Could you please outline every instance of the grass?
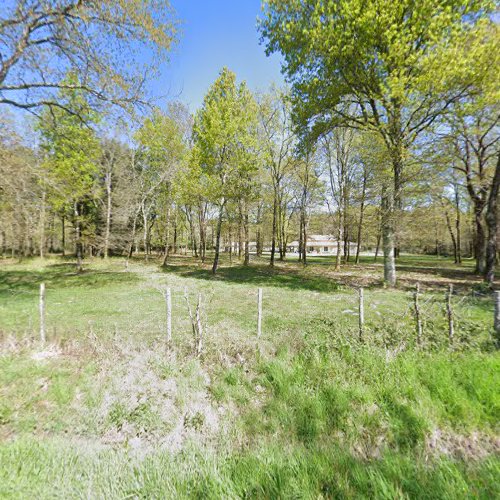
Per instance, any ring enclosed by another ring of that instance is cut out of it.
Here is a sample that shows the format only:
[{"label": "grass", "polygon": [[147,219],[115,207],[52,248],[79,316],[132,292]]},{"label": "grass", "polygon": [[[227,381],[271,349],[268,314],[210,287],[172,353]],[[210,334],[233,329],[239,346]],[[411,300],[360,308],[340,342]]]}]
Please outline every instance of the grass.
[{"label": "grass", "polygon": [[[329,259],[312,258],[306,270],[291,262],[279,263],[273,271],[261,260],[249,268],[225,262],[215,279],[208,268],[186,258],[176,257],[166,269],[134,260],[126,271],[121,260],[91,261],[82,275],[75,274],[73,264],[57,259],[0,265],[0,330],[3,339],[0,360],[0,498],[243,498],[499,498],[498,426],[500,419],[500,358],[492,343],[492,304],[489,296],[471,295],[476,279],[467,263],[462,270],[445,259],[406,257],[400,260],[401,288],[391,291],[379,285],[380,267],[369,260],[334,273]],[[204,350],[200,358],[193,355],[193,340],[183,295],[186,287],[193,301],[198,291],[203,295]],[[423,283],[424,344],[416,346],[411,284],[416,278]],[[50,347],[37,344],[37,289],[41,281],[47,285],[47,321]],[[459,292],[453,299],[457,333],[453,346],[448,345],[442,293],[451,281]],[[173,299],[173,346],[165,348],[165,304],[161,289],[171,286]],[[366,333],[362,343],[358,340],[357,296],[354,285],[365,285]],[[264,289],[263,337],[256,339],[256,287]]]}]

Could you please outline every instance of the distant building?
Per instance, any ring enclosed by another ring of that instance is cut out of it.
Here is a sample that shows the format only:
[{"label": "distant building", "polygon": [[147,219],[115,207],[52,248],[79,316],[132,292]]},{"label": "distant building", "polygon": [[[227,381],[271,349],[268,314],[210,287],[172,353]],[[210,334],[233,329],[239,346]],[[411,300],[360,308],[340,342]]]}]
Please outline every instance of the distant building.
[{"label": "distant building", "polygon": [[[337,255],[338,239],[330,235],[308,235],[306,249],[307,247],[307,254],[328,255]],[[289,243],[287,247],[288,252],[293,253],[299,253],[299,241],[294,241]],[[349,250],[351,254],[355,254],[356,250],[356,243],[349,242]],[[342,240],[340,243],[341,252],[343,253],[344,243]]]}]

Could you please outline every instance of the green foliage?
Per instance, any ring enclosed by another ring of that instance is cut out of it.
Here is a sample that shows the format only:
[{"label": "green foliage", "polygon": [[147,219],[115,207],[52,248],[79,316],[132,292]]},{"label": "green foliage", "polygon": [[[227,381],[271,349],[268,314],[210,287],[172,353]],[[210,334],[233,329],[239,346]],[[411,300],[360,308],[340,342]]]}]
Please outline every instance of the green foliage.
[{"label": "green foliage", "polygon": [[[45,112],[42,118],[38,123],[38,129],[42,138],[42,149],[45,154],[43,167],[47,174],[45,181],[49,188],[50,197],[55,209],[61,211],[72,209],[75,203],[82,203],[92,199],[96,194],[96,178],[98,171],[98,162],[100,155],[100,144],[91,126],[98,122],[98,117],[91,109],[83,93],[74,89],[66,89],[60,91],[59,95],[62,106],[70,110],[55,108]],[[70,85],[77,85],[78,81],[74,75],[70,74],[65,81]]]},{"label": "green foliage", "polygon": [[194,137],[194,161],[199,165],[204,176],[203,181],[209,198],[218,204],[224,205],[229,198],[234,198],[240,194],[240,189],[249,190],[252,172],[255,172],[256,164],[253,160],[256,148],[256,102],[244,82],[237,86],[235,74],[224,68],[206,95],[202,107],[196,115],[193,129]]},{"label": "green foliage", "polygon": [[[446,104],[442,99],[448,99],[481,76],[472,62],[480,56],[482,61],[491,48],[478,34],[486,29],[489,24],[487,17],[494,7],[494,2],[473,0],[467,1],[404,0],[369,3],[359,0],[340,2],[282,0],[268,0],[265,4],[265,17],[261,25],[263,37],[267,42],[267,53],[281,51],[285,60],[284,69],[294,84],[293,90],[295,117],[300,126],[312,125],[318,135],[335,123],[366,127],[381,133],[390,149],[399,147],[397,136],[402,134],[412,138],[432,122]],[[467,56],[462,50],[466,39],[469,43]],[[454,65],[444,64],[446,60],[454,60]]]}]

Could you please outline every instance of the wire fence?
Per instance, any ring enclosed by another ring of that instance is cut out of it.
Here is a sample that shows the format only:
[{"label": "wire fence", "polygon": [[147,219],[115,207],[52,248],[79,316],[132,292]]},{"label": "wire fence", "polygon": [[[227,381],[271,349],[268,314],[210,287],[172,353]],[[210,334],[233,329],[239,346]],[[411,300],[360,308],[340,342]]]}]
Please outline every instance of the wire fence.
[{"label": "wire fence", "polygon": [[310,338],[319,332],[326,332],[329,338],[380,346],[390,349],[402,349],[413,345],[422,349],[449,347],[454,349],[477,348],[491,348],[500,336],[500,291],[492,295],[476,293],[458,294],[451,287],[445,292],[415,290],[406,292],[389,293],[378,290],[346,287],[334,293],[297,291],[284,293],[277,287],[259,287],[237,286],[223,292],[209,284],[188,287],[150,282],[134,289],[133,294],[126,286],[121,289],[91,288],[87,287],[67,289],[41,285],[39,290],[15,288],[2,292],[0,300],[0,331],[3,336],[13,334],[27,335],[43,342],[65,335],[75,338],[87,335],[96,335],[163,336],[167,345],[188,340],[198,355],[213,338],[244,337],[268,340],[288,332]]}]

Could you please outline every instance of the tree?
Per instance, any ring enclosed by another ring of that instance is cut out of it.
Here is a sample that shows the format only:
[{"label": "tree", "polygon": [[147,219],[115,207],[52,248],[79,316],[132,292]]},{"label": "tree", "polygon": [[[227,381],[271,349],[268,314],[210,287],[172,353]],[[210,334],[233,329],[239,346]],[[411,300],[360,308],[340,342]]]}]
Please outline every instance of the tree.
[{"label": "tree", "polygon": [[217,206],[217,223],[215,233],[215,253],[212,272],[216,273],[219,260],[221,232],[224,212],[228,200],[237,198],[238,194],[239,179],[243,171],[251,166],[246,157],[248,151],[253,145],[255,135],[254,130],[257,118],[255,101],[244,82],[237,86],[235,74],[224,67],[217,79],[212,85],[204,99],[202,107],[195,116],[193,131],[196,156],[203,174],[209,199]]},{"label": "tree", "polygon": [[287,211],[288,198],[286,181],[293,169],[294,159],[293,155],[296,145],[296,139],[291,118],[289,102],[285,93],[273,87],[269,94],[262,96],[259,102],[259,116],[261,132],[263,162],[271,180],[273,194],[272,207],[271,252],[270,265],[274,267],[277,239],[279,243],[280,260],[284,259],[285,250],[284,243],[288,216]]},{"label": "tree", "polygon": [[186,146],[180,123],[172,116],[155,110],[152,116],[145,119],[144,123],[135,135],[140,148],[140,175],[141,185],[140,208],[143,218],[143,240],[146,261],[150,251],[150,238],[151,230],[158,218],[159,214],[154,211],[159,207],[159,202],[162,201],[165,216],[164,253],[164,266],[167,262],[169,251],[169,235],[171,207],[173,199],[173,180],[186,156]]},{"label": "tree", "polygon": [[[42,106],[63,108],[75,114],[80,109],[70,107],[71,102],[62,102],[58,97],[58,90],[77,90],[85,94],[90,106],[110,103],[128,108],[136,104],[145,102],[145,83],[165,56],[173,41],[177,30],[168,0],[95,0],[4,0],[0,14],[0,103],[28,110],[35,113]],[[69,70],[78,77],[78,81],[70,82],[64,79]],[[145,60],[142,51],[147,49],[150,56]]]},{"label": "tree", "polygon": [[312,208],[318,201],[318,195],[322,187],[319,177],[320,177],[317,159],[317,152],[312,149],[300,153],[296,161],[296,166],[294,170],[297,187],[297,194],[299,210],[299,259],[305,266],[307,263],[307,247],[308,231],[310,212]]},{"label": "tree", "polygon": [[56,211],[71,214],[72,221],[75,229],[75,249],[78,271],[82,271],[82,266],[84,238],[93,207],[91,203],[95,196],[95,189],[98,170],[98,162],[100,155],[100,145],[93,130],[87,126],[83,126],[79,117],[84,117],[86,123],[95,123],[98,118],[92,111],[82,92],[72,88],[78,86],[78,81],[75,75],[70,74],[66,80],[71,88],[61,90],[57,98],[69,107],[76,110],[76,114],[70,114],[62,109],[56,109],[51,112],[46,111],[38,126],[42,138],[41,145],[45,155],[44,168],[46,169],[50,200]]},{"label": "tree", "polygon": [[[403,207],[401,195],[405,162],[409,150],[418,138],[456,99],[464,94],[474,76],[468,73],[467,57],[458,65],[456,54],[463,55],[463,43],[473,40],[477,43],[470,49],[469,57],[477,57],[476,47],[482,43],[472,35],[488,22],[487,15],[494,7],[494,2],[471,0],[464,2],[460,0],[386,0],[368,3],[363,0],[334,1],[308,0],[266,0],[265,17],[261,25],[262,34],[267,43],[267,53],[279,51],[284,55],[284,70],[293,87],[294,118],[302,132],[316,137],[338,125],[371,130],[381,135],[390,156],[393,184],[385,187],[383,199],[384,278],[391,286],[396,284],[394,251],[396,212]],[[455,65],[445,63],[452,58]]]}]

